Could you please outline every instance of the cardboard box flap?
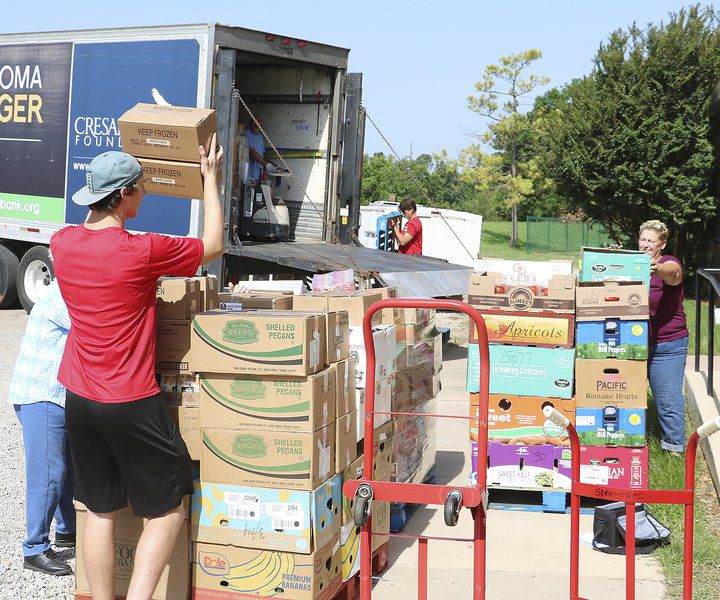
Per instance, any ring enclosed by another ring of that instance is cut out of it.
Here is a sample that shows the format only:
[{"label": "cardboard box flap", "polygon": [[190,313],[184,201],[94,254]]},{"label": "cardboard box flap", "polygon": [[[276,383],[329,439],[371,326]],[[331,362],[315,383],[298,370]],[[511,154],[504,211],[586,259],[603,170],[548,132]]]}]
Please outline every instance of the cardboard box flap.
[{"label": "cardboard box flap", "polygon": [[215,114],[215,109],[209,109],[162,105],[158,105],[145,103],[139,103],[127,111],[120,117],[119,122],[129,122],[142,123],[152,125],[181,125],[191,127],[196,127],[204,121]]}]

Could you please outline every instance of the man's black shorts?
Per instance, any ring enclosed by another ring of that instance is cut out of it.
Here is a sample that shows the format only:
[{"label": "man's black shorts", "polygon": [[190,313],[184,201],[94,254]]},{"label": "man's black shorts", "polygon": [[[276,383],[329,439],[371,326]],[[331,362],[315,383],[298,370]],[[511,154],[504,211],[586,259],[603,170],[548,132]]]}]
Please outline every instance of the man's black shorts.
[{"label": "man's black shorts", "polygon": [[74,497],[94,512],[105,513],[124,508],[129,501],[135,515],[147,517],[160,515],[179,506],[183,497],[193,492],[191,462],[187,448],[160,394],[144,399],[121,403],[101,403],[78,396],[68,390],[66,396],[66,422],[75,473]]}]

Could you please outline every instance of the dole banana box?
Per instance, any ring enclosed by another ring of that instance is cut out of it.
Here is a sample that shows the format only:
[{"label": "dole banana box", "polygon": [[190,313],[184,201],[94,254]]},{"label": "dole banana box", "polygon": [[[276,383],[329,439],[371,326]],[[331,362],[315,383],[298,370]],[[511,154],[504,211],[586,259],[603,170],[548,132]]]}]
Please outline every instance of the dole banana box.
[{"label": "dole banana box", "polygon": [[578,407],[594,408],[600,406],[613,406],[621,408],[647,408],[647,362],[638,360],[592,359],[576,360],[576,403]]},{"label": "dole banana box", "polygon": [[648,321],[633,321],[612,319],[608,318],[602,321],[585,321],[577,323],[576,345],[578,359],[596,359],[613,358],[629,360],[648,360]]},{"label": "dole banana box", "polygon": [[138,103],[119,118],[118,125],[124,151],[137,157],[196,163],[200,162],[198,147],[203,145],[208,152],[212,136],[217,130],[215,109],[210,109]]},{"label": "dole banana box", "polygon": [[[573,397],[573,387],[575,355],[574,349],[509,346],[491,344],[489,348],[490,360],[490,394],[510,394],[526,396],[543,396],[569,399]],[[469,344],[468,351],[467,389],[470,393],[479,391],[480,352],[478,344]]]},{"label": "dole banana box", "polygon": [[336,441],[335,468],[336,473],[339,473],[354,461],[357,457],[357,411],[352,411],[349,413],[339,417],[335,420],[336,433],[335,437]]},{"label": "dole banana box", "polygon": [[582,252],[580,282],[611,280],[620,281],[640,281],[649,287],[650,281],[650,256],[640,251],[583,247]]},{"label": "dole banana box", "polygon": [[202,429],[201,480],[256,487],[265,487],[312,491],[335,473],[335,426],[331,424],[313,433],[262,431],[255,428],[230,430],[226,429]]},{"label": "dole banana box", "polygon": [[513,286],[534,286],[547,287],[554,276],[572,275],[572,260],[524,261],[487,258],[475,260],[474,271],[480,273],[491,273],[499,275],[501,284]]},{"label": "dole banana box", "polygon": [[[115,552],[114,566],[115,578],[114,584],[116,597],[123,598],[127,595],[134,567],[135,556],[139,540],[144,528],[144,519],[131,514],[118,513],[116,517],[114,538]],[[163,569],[151,600],[174,600],[188,597],[191,573],[188,558],[190,550],[189,527],[188,521],[184,521],[173,547],[169,562]],[[81,505],[77,505],[77,544],[76,548],[77,558],[75,572],[75,599],[91,600],[91,594],[84,564],[83,539],[86,527],[87,509]]]},{"label": "dole banana box", "polygon": [[283,431],[311,432],[322,428],[336,420],[336,375],[333,369],[326,369],[318,373],[304,377],[289,377],[270,375],[237,375],[202,373],[200,377],[201,424],[203,428],[234,429],[249,429]]},{"label": "dole banana box", "polygon": [[[489,439],[513,445],[520,444],[540,443],[555,445],[567,445],[568,435],[566,430],[553,424],[542,412],[545,407],[550,406],[556,409],[573,423],[575,422],[575,399],[567,399],[509,395],[490,394],[489,398],[488,413],[488,435]],[[477,441],[478,432],[477,425],[479,394],[470,394],[470,441]]]},{"label": "dole banana box", "polygon": [[[342,582],[347,581],[360,570],[360,536],[361,528],[355,525],[352,520],[348,523],[342,525],[340,534],[341,546]],[[372,530],[372,541],[371,548],[373,553],[389,540],[390,520],[390,503],[386,501],[373,501],[371,508]]]},{"label": "dole banana box", "polygon": [[575,308],[575,296],[576,276],[571,274],[561,275],[551,275],[547,282],[518,284],[507,284],[508,277],[501,273],[483,272],[473,272],[470,277],[470,282],[468,290],[468,303],[479,309],[493,311],[499,310],[517,312],[547,312],[573,315]]},{"label": "dole banana box", "polygon": [[191,375],[195,365],[191,364],[192,334],[192,320],[156,320],[155,372],[163,374],[174,374]]},{"label": "dole banana box", "polygon": [[355,383],[356,381],[355,360],[354,356],[330,365],[331,370],[336,374],[336,417],[346,414],[356,409],[356,392]]},{"label": "dole banana box", "polygon": [[246,600],[252,598],[286,598],[294,600],[332,600],[341,585],[341,567],[340,540],[337,538],[309,555],[212,544],[201,542],[193,543],[192,566],[192,600]]},{"label": "dole banana box", "polygon": [[[540,313],[526,313],[495,310],[493,311],[484,310],[480,313],[484,321],[489,343],[498,344],[528,345],[547,348],[572,348],[574,344],[574,319],[572,314]],[[470,321],[470,343],[478,342],[478,335],[475,323]]]},{"label": "dole banana box", "polygon": [[292,311],[250,310],[240,312],[214,311],[197,315],[192,323],[193,366],[195,371],[215,373],[245,373],[296,376],[305,376],[325,369],[325,315],[300,314]]},{"label": "dole banana box", "polygon": [[575,425],[581,445],[592,446],[608,446],[641,447],[646,446],[646,410],[641,408],[618,408],[614,406],[606,406],[595,408],[581,407],[577,409]]},{"label": "dole banana box", "polygon": [[156,290],[156,303],[155,314],[157,320],[190,320],[197,312],[202,312],[204,305],[204,297],[199,281],[195,279],[189,279],[178,277],[163,277],[158,280]]},{"label": "dole banana box", "polygon": [[192,504],[191,534],[194,541],[253,548],[307,554],[337,539],[340,531],[342,502],[341,478],[336,474],[311,492],[250,487],[196,481]]},{"label": "dole banana box", "polygon": [[576,318],[577,322],[586,321],[602,321],[607,318],[623,320],[644,321],[649,319],[649,295],[648,286],[639,281],[621,281],[606,280],[591,282],[579,282],[576,289]]}]

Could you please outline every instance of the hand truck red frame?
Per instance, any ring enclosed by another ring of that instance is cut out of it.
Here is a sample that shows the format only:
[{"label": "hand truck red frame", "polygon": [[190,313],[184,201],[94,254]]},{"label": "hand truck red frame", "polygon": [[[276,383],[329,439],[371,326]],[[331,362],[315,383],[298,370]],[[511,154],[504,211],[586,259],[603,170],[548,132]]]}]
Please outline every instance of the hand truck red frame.
[{"label": "hand truck red frame", "polygon": [[483,319],[478,311],[466,303],[452,300],[422,299],[384,299],[373,304],[364,315],[363,326],[367,360],[366,369],[366,395],[363,476],[360,480],[347,481],[342,488],[345,496],[354,499],[354,518],[356,525],[361,526],[360,565],[360,600],[370,600],[372,593],[372,532],[371,503],[375,500],[444,506],[445,523],[451,527],[457,524],[461,507],[469,508],[474,522],[474,538],[436,538],[391,534],[391,537],[418,538],[418,600],[427,600],[428,539],[438,539],[473,542],[474,552],[473,566],[474,576],[473,600],[484,600],[486,591],[486,525],[487,503],[486,469],[478,468],[476,485],[472,487],[458,487],[429,484],[414,484],[373,480],[373,439],[375,414],[406,416],[471,419],[469,415],[447,415],[375,411],[375,382],[376,358],[372,332],[372,321],[374,314],[385,308],[412,309],[436,309],[457,311],[466,314],[475,324],[480,352],[478,430],[478,448],[486,448],[488,433],[489,355],[487,332]]},{"label": "hand truck red frame", "polygon": [[570,600],[588,600],[579,596],[579,534],[580,498],[585,497],[624,502],[626,506],[626,600],[635,600],[635,525],[636,503],[675,504],[684,505],[683,600],[692,600],[694,513],[694,483],[697,447],[701,437],[706,437],[720,431],[720,416],[704,423],[690,436],[685,453],[685,488],[678,490],[632,490],[581,483],[580,478],[580,444],[576,429],[565,416],[552,407],[546,407],[543,414],[555,424],[568,430],[572,448],[571,530],[570,579]]}]

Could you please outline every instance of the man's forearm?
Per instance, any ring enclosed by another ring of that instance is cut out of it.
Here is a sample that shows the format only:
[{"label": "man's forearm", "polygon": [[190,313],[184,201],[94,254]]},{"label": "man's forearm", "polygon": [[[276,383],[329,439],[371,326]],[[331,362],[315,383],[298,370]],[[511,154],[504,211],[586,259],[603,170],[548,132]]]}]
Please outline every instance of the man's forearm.
[{"label": "man's forearm", "polygon": [[204,254],[202,264],[206,264],[215,260],[222,255],[223,247],[223,214],[220,202],[217,183],[215,175],[211,174],[204,179],[204,227],[203,232]]}]

